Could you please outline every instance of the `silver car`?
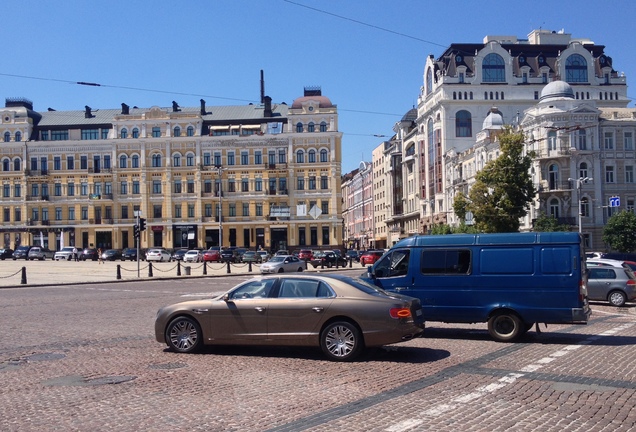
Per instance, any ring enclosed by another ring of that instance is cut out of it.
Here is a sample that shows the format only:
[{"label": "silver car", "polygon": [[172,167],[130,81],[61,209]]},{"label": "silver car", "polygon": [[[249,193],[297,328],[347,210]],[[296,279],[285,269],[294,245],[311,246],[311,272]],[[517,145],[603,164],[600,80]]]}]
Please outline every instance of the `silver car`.
[{"label": "silver car", "polygon": [[588,267],[588,284],[587,282],[588,298],[592,300],[608,301],[611,305],[619,307],[624,306],[627,301],[632,301],[636,300],[636,277],[630,268],[621,266],[597,265]]},{"label": "silver car", "polygon": [[29,251],[27,260],[39,260],[54,259],[55,252],[43,247],[37,246],[33,246]]},{"label": "silver car", "polygon": [[260,266],[261,274],[290,272],[301,272],[306,269],[306,263],[293,255],[275,255]]}]

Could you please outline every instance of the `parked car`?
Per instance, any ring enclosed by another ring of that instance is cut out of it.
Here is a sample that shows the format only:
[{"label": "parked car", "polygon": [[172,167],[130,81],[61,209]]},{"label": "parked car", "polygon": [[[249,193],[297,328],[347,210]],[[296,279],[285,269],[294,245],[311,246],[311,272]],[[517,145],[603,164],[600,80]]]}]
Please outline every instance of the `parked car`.
[{"label": "parked car", "polygon": [[356,262],[359,262],[360,260],[360,253],[356,250],[348,250],[345,255],[346,259],[348,260],[350,259]]},{"label": "parked car", "polygon": [[60,261],[58,260],[63,260],[70,261],[74,259],[73,252],[75,248],[76,247],[70,246],[72,247],[64,247],[59,251],[55,252],[54,257],[55,260]]},{"label": "parked car", "polygon": [[89,260],[96,261],[98,258],[98,252],[96,249],[92,248],[84,248],[80,254],[79,258],[81,261],[85,261]]},{"label": "parked car", "polygon": [[122,258],[122,254],[121,250],[115,249],[107,249],[109,250],[105,250],[102,254],[102,260],[109,261],[114,261]]},{"label": "parked car", "polygon": [[43,247],[37,246],[33,246],[29,251],[28,256],[28,260],[44,260],[49,259],[53,260],[55,252]]},{"label": "parked car", "polygon": [[274,256],[279,255],[285,255],[283,256],[291,255],[289,250],[278,250],[274,255]]},{"label": "parked car", "polygon": [[215,249],[211,249],[204,251],[203,252],[202,257],[203,261],[210,262],[221,262],[222,260],[220,252],[217,247],[216,251]]},{"label": "parked car", "polygon": [[306,269],[306,263],[303,261],[292,255],[276,255],[268,261],[260,266],[260,272],[263,274],[272,273],[295,272],[301,272]]},{"label": "parked car", "polygon": [[5,249],[0,249],[0,260],[4,260],[7,258],[12,258],[12,256],[14,252],[13,250],[8,248],[3,248]]},{"label": "parked car", "polygon": [[[348,361],[354,359],[364,348],[396,343],[420,336],[425,328],[419,300],[398,294],[388,294],[357,278],[334,275],[289,275],[254,278],[242,283],[220,296],[209,299],[190,300],[161,308],[156,315],[155,326],[155,337],[158,342],[165,344],[173,351],[181,353],[197,352],[204,344],[277,345],[320,347],[327,358],[334,361]],[[257,313],[263,303],[277,313]],[[320,313],[302,314],[301,310],[320,310]]]},{"label": "parked car", "polygon": [[235,263],[240,262],[240,255],[236,247],[229,247],[227,248],[223,248],[221,251],[221,255],[222,261]]},{"label": "parked car", "polygon": [[255,251],[246,251],[242,256],[242,262],[247,263],[251,262],[254,263],[262,263],[262,256]]},{"label": "parked car", "polygon": [[384,250],[367,250],[360,255],[359,263],[364,267],[372,265],[381,258],[384,253]]},{"label": "parked car", "polygon": [[160,248],[152,248],[147,251],[146,256],[146,261],[150,262],[151,261],[165,262],[164,261],[170,262],[172,259],[171,255],[166,249]]},{"label": "parked car", "polygon": [[246,248],[242,248],[238,247],[237,249],[236,247],[236,255],[238,256],[237,261],[238,262],[243,262],[243,256],[245,252],[247,252],[248,249]]},{"label": "parked car", "polygon": [[608,259],[613,259],[627,261],[636,261],[636,253],[624,253],[614,252],[610,252],[608,253],[603,253],[601,254],[601,258]]},{"label": "parked car", "polygon": [[183,259],[184,255],[189,251],[186,249],[177,249],[172,252],[172,259],[175,261],[183,261]]},{"label": "parked car", "polygon": [[331,268],[337,266],[344,267],[347,263],[346,259],[342,257],[337,255],[334,251],[322,251],[315,255],[315,256],[311,263],[314,268],[323,267]]},{"label": "parked car", "polygon": [[259,250],[255,252],[260,255],[262,259],[262,262],[264,262],[268,261],[271,257],[270,253],[265,250]]},{"label": "parked car", "polygon": [[589,267],[587,276],[588,280],[587,284],[588,298],[591,300],[608,301],[611,305],[620,307],[625,305],[626,302],[631,302],[636,300],[636,277],[630,267],[601,265]]},{"label": "parked car", "polygon": [[203,259],[202,253],[200,250],[194,249],[192,250],[188,250],[183,257],[183,262],[201,262]]},{"label": "parked car", "polygon": [[[133,261],[137,261],[137,249],[135,248],[127,248],[122,251],[122,253],[121,260],[124,261],[128,260]],[[140,249],[140,259],[141,261],[145,260],[145,253],[146,253],[144,249]]]},{"label": "parked car", "polygon": [[298,254],[298,258],[307,262],[312,260],[313,256],[313,251],[309,249],[301,249]]},{"label": "parked car", "polygon": [[14,252],[11,259],[15,260],[19,259],[23,259],[27,260],[28,258],[28,254],[32,246],[24,245],[22,246],[18,246]]}]

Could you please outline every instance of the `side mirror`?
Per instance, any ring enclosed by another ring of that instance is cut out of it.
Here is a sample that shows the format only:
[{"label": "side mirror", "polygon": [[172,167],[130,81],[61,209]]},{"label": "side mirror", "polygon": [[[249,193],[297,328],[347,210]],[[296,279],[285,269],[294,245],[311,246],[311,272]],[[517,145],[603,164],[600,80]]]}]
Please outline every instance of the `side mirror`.
[{"label": "side mirror", "polygon": [[225,302],[228,302],[230,299],[229,294],[227,293],[225,293],[222,298]]},{"label": "side mirror", "polygon": [[373,266],[370,266],[370,264],[367,268],[367,273],[369,278],[375,279],[376,277],[376,275],[374,271],[373,270]]}]

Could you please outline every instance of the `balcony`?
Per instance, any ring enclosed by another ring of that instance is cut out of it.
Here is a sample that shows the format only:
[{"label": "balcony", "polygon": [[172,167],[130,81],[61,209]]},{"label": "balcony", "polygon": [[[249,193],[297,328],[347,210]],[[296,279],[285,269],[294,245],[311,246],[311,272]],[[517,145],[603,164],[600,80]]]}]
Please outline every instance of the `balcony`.
[{"label": "balcony", "polygon": [[286,189],[281,189],[283,190],[279,190],[278,193],[280,195],[288,195],[288,190]]},{"label": "balcony", "polygon": [[44,169],[45,170],[32,170],[26,169],[25,172],[27,176],[48,176],[48,170]]},{"label": "balcony", "polygon": [[269,189],[268,191],[268,195],[276,195],[276,190],[274,189]]},{"label": "balcony", "polygon": [[46,226],[50,226],[50,220],[42,220],[41,223],[41,225]]}]

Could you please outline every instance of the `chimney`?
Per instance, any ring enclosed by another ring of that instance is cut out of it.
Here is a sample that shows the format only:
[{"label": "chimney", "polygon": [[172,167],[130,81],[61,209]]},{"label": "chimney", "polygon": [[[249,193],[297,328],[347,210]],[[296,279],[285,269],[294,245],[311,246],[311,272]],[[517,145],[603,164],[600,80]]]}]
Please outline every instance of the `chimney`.
[{"label": "chimney", "polygon": [[200,99],[200,113],[201,115],[205,115],[209,113],[206,110],[206,103],[204,99]]},{"label": "chimney", "polygon": [[129,113],[129,106],[127,104],[123,103],[121,103],[121,108],[122,106],[121,113],[121,114],[126,115],[130,114]]},{"label": "chimney", "polygon": [[263,96],[264,102],[264,117],[271,117],[273,116],[272,109],[272,103],[271,105],[272,98],[268,96]]},{"label": "chimney", "polygon": [[177,112],[181,111],[177,102],[176,101],[172,101],[172,108],[173,112]]},{"label": "chimney", "polygon": [[[265,96],[264,79],[264,71],[262,70],[260,70],[260,88],[261,104],[265,103],[265,99],[264,101]],[[271,103],[271,98],[270,101]]]},{"label": "chimney", "polygon": [[96,117],[92,114],[92,110],[91,107],[87,106],[85,106],[85,118],[91,118]]}]

